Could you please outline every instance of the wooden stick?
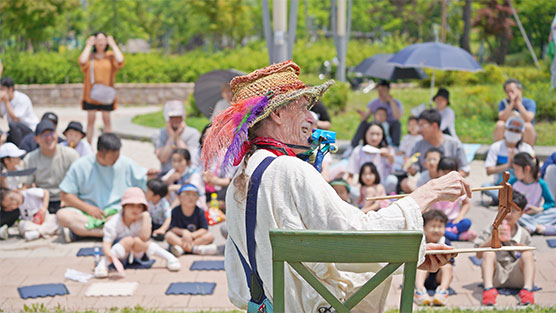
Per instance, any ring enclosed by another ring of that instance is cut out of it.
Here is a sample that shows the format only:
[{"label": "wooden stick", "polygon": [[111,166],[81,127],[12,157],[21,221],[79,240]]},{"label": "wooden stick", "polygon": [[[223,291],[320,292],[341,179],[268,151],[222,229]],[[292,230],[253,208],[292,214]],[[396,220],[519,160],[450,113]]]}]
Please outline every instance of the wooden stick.
[{"label": "wooden stick", "polygon": [[424,253],[427,255],[434,254],[441,254],[462,253],[469,253],[486,252],[493,251],[491,252],[504,251],[525,251],[536,250],[536,247],[528,246],[503,246],[500,248],[493,248],[489,247],[479,248],[456,248],[452,250],[428,250]]},{"label": "wooden stick", "polygon": [[[401,194],[397,195],[384,196],[374,197],[370,197],[366,198],[367,201],[384,200],[393,199],[397,199],[405,197],[409,195],[410,194]],[[487,186],[489,187],[484,187],[472,188],[471,191],[472,192],[484,191],[489,190],[499,190],[503,188],[503,186]]]}]

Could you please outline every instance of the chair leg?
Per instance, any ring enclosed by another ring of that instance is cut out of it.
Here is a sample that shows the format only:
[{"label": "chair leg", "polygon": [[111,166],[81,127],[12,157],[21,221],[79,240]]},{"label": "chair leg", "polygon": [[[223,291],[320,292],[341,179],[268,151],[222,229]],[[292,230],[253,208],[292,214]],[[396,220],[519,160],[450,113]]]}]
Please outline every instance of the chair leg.
[{"label": "chair leg", "polygon": [[280,313],[285,312],[285,308],[284,297],[285,293],[284,276],[284,261],[274,261],[273,264],[273,312]]},{"label": "chair leg", "polygon": [[400,312],[407,312],[411,313],[413,308],[413,302],[415,283],[417,265],[416,262],[409,262],[404,264],[404,277],[401,297],[400,304]]}]

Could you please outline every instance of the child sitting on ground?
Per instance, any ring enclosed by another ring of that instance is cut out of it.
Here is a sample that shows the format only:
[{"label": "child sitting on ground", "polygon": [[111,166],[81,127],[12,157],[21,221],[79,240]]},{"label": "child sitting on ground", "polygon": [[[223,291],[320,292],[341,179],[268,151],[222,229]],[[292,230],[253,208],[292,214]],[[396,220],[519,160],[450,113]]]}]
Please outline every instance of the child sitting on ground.
[{"label": "child sitting on ground", "polygon": [[56,215],[48,213],[49,193],[46,189],[38,188],[30,188],[23,190],[16,190],[2,189],[0,192],[0,202],[2,210],[8,212],[13,211],[19,208],[21,220],[19,224],[19,230],[21,235],[28,241],[37,239],[40,237],[46,237],[55,235],[59,227],[56,220]]},{"label": "child sitting on ground", "polygon": [[200,192],[201,196],[198,201],[197,205],[204,210],[207,209],[205,196],[204,195],[205,191],[201,173],[197,167],[192,166],[191,157],[190,152],[186,149],[179,148],[172,151],[171,160],[172,167],[161,179],[169,186],[168,188],[170,193],[169,198],[169,202],[173,208],[179,204],[179,200],[177,199],[176,192],[180,189],[182,185],[189,184],[195,185]]},{"label": "child sitting on ground", "polygon": [[419,177],[416,184],[418,188],[426,183],[430,180],[438,177],[437,169],[439,161],[443,156],[443,152],[438,148],[432,146],[425,154],[425,159],[424,166],[426,170],[420,173]]},{"label": "child sitting on ground", "polygon": [[392,144],[392,138],[391,140],[389,125],[387,121],[387,111],[384,107],[380,107],[378,108],[377,108],[373,116],[373,120],[382,126],[385,134],[386,134],[386,140],[389,146],[393,145]]},{"label": "child sitting on ground", "polygon": [[74,149],[78,152],[81,157],[92,154],[93,152],[92,148],[88,141],[85,138],[87,134],[83,131],[83,127],[81,123],[76,121],[71,121],[63,133],[66,139],[63,144],[64,145]]},{"label": "child sitting on ground", "polygon": [[[11,143],[6,143],[0,146],[0,162],[3,167],[2,172],[7,171],[16,171],[21,169],[22,158],[26,153],[26,151],[18,148],[16,145],[10,142]],[[0,177],[1,188],[2,187],[10,189],[19,189],[22,187],[22,183],[19,177],[15,176],[9,176],[5,177]]]},{"label": "child sitting on ground", "polygon": [[149,257],[157,256],[166,260],[167,264],[167,268],[171,271],[178,271],[181,267],[179,260],[169,252],[153,242],[149,243],[148,241],[151,235],[151,219],[149,214],[147,201],[143,192],[140,188],[134,187],[130,187],[124,192],[121,202],[122,208],[121,212],[112,217],[104,224],[103,231],[104,233],[102,247],[105,257],[102,258],[95,268],[94,273],[95,277],[100,278],[108,276],[108,266],[111,262],[122,276],[124,272],[122,263],[128,258],[130,252],[133,252],[135,258],[141,260],[145,254]]},{"label": "child sitting on ground", "polygon": [[359,176],[360,190],[360,196],[358,201],[358,205],[364,213],[371,211],[376,211],[380,209],[381,201],[370,201],[365,199],[368,197],[384,196],[386,195],[384,187],[380,183],[380,177],[377,168],[372,162],[368,162],[363,164],[360,170]]},{"label": "child sitting on ground", "polygon": [[521,152],[514,156],[513,163],[514,174],[517,180],[513,184],[513,190],[518,191],[525,195],[527,200],[527,205],[524,211],[525,214],[519,219],[518,223],[532,234],[536,232],[540,234],[549,235],[556,235],[556,206],[554,198],[550,191],[546,182],[538,176],[539,170],[538,159],[525,152]]},{"label": "child sitting on ground", "polygon": [[[435,273],[430,272],[418,269],[416,273],[415,292],[415,302],[419,305],[427,305],[431,304],[443,306],[447,304],[449,286],[453,278],[453,258],[451,262],[444,265]],[[424,225],[423,228],[427,243],[434,243],[450,245],[450,241],[443,235],[448,218],[442,211],[436,210],[430,210],[423,214]],[[426,290],[436,290],[432,300]]]},{"label": "child sitting on ground", "polygon": [[[463,195],[453,202],[447,201],[440,201],[432,204],[430,208],[439,210],[443,212],[447,215],[448,219],[446,226],[445,237],[451,241],[473,241],[476,237],[476,233],[472,230],[470,230],[471,224],[471,220],[465,217],[470,207],[469,200],[466,195]],[[437,176],[440,177],[446,175],[452,171],[458,171],[457,159],[449,157],[441,157],[438,163],[437,170]]]},{"label": "child sitting on ground", "polygon": [[399,147],[399,151],[404,155],[404,163],[411,157],[411,153],[415,145],[418,141],[422,139],[422,137],[419,132],[419,126],[417,117],[411,115],[408,119],[407,126],[408,130],[408,134],[403,136]]},{"label": "child sitting on ground", "polygon": [[213,255],[217,253],[217,247],[213,244],[214,238],[212,234],[208,231],[208,223],[203,210],[195,205],[200,195],[198,188],[192,184],[186,184],[179,189],[178,193],[180,204],[172,210],[170,228],[165,237],[171,248],[172,253],[177,257],[185,253],[202,254],[211,254]]},{"label": "child sitting on ground", "polygon": [[[477,257],[483,259],[481,265],[484,287],[482,305],[495,305],[498,292],[496,288],[521,288],[519,295],[521,304],[525,305],[530,304],[534,304],[534,295],[532,291],[535,271],[535,263],[533,251],[514,252],[506,251],[489,252],[485,252],[477,253]],[[518,225],[518,219],[523,215],[523,211],[527,204],[526,198],[519,192],[513,190],[513,201],[522,211],[518,211],[513,208],[504,220],[504,225],[500,226],[499,234],[502,245],[530,245],[531,241],[531,236],[524,228]],[[492,227],[488,227],[474,242],[474,247],[491,247],[491,240]]]},{"label": "child sitting on ground", "polygon": [[169,228],[171,220],[171,207],[165,197],[168,193],[168,187],[161,179],[152,179],[147,182],[146,198],[148,201],[149,212],[152,220],[152,237],[161,242]]},{"label": "child sitting on ground", "polygon": [[330,184],[342,200],[346,202],[351,203],[349,198],[350,194],[350,187],[348,183],[344,180],[340,178],[341,179],[336,179],[330,182]]}]

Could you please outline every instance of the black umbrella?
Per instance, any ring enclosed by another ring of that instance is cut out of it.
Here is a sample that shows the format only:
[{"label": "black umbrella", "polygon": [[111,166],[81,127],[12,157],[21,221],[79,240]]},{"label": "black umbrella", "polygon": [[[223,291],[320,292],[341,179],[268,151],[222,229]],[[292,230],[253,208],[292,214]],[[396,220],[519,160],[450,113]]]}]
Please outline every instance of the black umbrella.
[{"label": "black umbrella", "polygon": [[362,74],[362,75],[391,81],[401,79],[425,79],[427,76],[423,70],[418,68],[401,68],[387,62],[392,58],[393,54],[377,54],[366,59],[353,70]]},{"label": "black umbrella", "polygon": [[243,75],[245,73],[235,70],[215,70],[201,75],[195,83],[194,90],[194,97],[197,107],[206,117],[210,118],[217,102],[222,99],[221,92],[222,86],[229,83],[233,77]]}]

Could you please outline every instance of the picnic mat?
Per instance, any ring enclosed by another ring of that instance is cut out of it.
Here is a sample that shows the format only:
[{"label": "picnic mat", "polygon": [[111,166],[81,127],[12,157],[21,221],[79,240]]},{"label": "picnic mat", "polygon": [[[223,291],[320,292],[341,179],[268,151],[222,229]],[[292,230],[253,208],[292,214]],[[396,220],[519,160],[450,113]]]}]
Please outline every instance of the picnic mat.
[{"label": "picnic mat", "polygon": [[474,159],[475,155],[480,148],[481,146],[481,144],[470,144],[466,143],[461,145],[463,145],[464,152],[466,156],[466,158],[469,164]]},{"label": "picnic mat", "polygon": [[[132,263],[129,263],[129,259],[127,257],[126,260],[121,264],[123,265],[125,269],[150,269],[155,262],[157,260],[153,259],[149,259],[149,258],[145,256],[141,259],[136,259],[134,258]],[[109,266],[109,270],[115,270],[114,264],[110,264]]]},{"label": "picnic mat", "polygon": [[[94,256],[94,247],[84,247],[86,248],[82,248],[77,252],[77,256],[79,257],[90,256]],[[100,256],[103,256],[104,254],[102,250],[103,249],[99,247]]]},{"label": "picnic mat", "polygon": [[[518,295],[521,289],[517,288],[497,288],[499,294],[506,295]],[[535,292],[543,289],[535,285],[533,285],[533,287],[531,291]],[[483,282],[478,285],[482,288],[484,288]]]},{"label": "picnic mat", "polygon": [[201,282],[178,282],[176,283],[171,283],[166,291],[166,295],[209,295],[213,294],[216,284],[217,283]]},{"label": "picnic mat", "polygon": [[217,271],[224,270],[224,260],[197,260],[199,261],[194,261],[190,268],[191,271],[208,271],[212,270]]},{"label": "picnic mat", "polygon": [[133,296],[134,292],[138,286],[138,282],[110,282],[106,283],[94,283],[86,290],[85,295],[90,297],[103,296]]},{"label": "picnic mat", "polygon": [[547,239],[546,241],[549,247],[551,248],[555,248],[556,246],[556,239]]},{"label": "picnic mat", "polygon": [[53,297],[57,295],[63,295],[70,294],[65,284],[40,284],[38,285],[33,285],[29,286],[19,287],[17,289],[21,298],[24,299],[42,297]]}]

